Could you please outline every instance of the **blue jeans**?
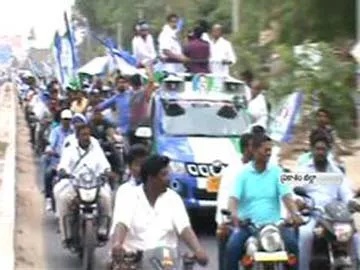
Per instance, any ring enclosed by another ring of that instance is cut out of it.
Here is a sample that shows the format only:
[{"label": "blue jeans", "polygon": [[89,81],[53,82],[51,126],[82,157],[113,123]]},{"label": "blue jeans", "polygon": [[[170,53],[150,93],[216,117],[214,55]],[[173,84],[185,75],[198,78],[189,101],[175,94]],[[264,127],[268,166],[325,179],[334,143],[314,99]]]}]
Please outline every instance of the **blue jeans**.
[{"label": "blue jeans", "polygon": [[[227,244],[225,254],[225,270],[239,270],[239,262],[244,254],[245,252],[245,244],[247,240],[252,234],[251,228],[241,227],[239,231],[234,231],[230,237]],[[287,227],[282,227],[281,230],[281,234],[287,251],[295,255],[298,259],[298,242],[297,235],[294,229]],[[297,269],[296,265],[293,269]]]},{"label": "blue jeans", "polygon": [[221,240],[218,239],[218,256],[219,266],[219,270],[226,270],[224,269],[225,261],[225,255],[227,239]]}]

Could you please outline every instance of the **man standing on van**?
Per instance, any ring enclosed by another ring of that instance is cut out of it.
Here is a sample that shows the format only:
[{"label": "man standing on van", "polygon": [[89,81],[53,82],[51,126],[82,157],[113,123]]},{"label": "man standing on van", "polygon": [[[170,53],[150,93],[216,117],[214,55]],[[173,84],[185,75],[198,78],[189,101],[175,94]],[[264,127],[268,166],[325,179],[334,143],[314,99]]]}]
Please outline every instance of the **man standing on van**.
[{"label": "man standing on van", "polygon": [[159,53],[160,57],[164,63],[163,66],[163,70],[169,72],[173,73],[184,72],[184,67],[182,63],[189,61],[182,53],[182,47],[180,41],[178,37],[177,23],[179,18],[176,14],[170,14],[167,18],[167,24],[163,28],[160,34],[158,39],[159,43]]},{"label": "man standing on van", "polygon": [[199,26],[194,29],[193,34],[193,38],[189,42],[184,48],[184,55],[190,58],[190,62],[186,66],[188,72],[193,73],[210,73],[209,68],[210,46],[207,41],[202,40],[203,29]]},{"label": "man standing on van", "polygon": [[215,24],[212,28],[210,45],[211,50],[210,67],[211,72],[216,74],[223,75],[229,75],[229,66],[235,64],[237,59],[235,54],[231,43],[223,37],[223,32],[221,24]]}]

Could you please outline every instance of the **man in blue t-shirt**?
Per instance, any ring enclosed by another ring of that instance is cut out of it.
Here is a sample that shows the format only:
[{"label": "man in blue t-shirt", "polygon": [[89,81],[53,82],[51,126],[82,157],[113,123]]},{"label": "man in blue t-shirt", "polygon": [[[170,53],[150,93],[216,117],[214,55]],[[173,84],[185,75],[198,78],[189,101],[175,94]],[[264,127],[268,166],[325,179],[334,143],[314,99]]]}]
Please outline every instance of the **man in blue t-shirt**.
[{"label": "man in blue t-shirt", "polygon": [[127,136],[130,128],[130,114],[131,116],[130,105],[131,99],[133,95],[133,91],[130,89],[127,78],[123,76],[118,76],[116,79],[117,94],[97,105],[95,109],[97,111],[102,111],[109,108],[115,105],[118,114],[117,121],[117,125],[120,130],[122,134]]},{"label": "man in blue t-shirt", "polygon": [[[226,265],[225,269],[230,270],[235,270],[239,269],[239,261],[244,253],[244,247],[246,240],[253,234],[249,227],[240,227],[240,220],[249,219],[257,225],[261,225],[278,222],[281,218],[281,199],[289,211],[292,222],[296,225],[302,223],[301,216],[293,199],[290,187],[281,183],[280,179],[282,171],[281,167],[272,164],[268,162],[271,155],[272,145],[271,139],[267,136],[263,134],[254,136],[253,141],[254,160],[245,166],[243,170],[237,177],[229,202],[229,208],[232,215],[233,225],[239,229],[234,231],[230,237],[227,244],[225,257]],[[298,252],[297,238],[295,232],[292,228],[285,227],[281,229],[282,236],[286,247],[289,252],[297,256]]]}]

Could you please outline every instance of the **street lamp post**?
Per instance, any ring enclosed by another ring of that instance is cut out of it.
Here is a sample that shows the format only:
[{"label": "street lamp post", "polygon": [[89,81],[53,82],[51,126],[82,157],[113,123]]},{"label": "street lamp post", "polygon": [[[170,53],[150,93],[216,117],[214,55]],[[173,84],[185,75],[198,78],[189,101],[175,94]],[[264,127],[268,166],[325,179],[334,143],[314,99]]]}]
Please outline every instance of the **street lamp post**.
[{"label": "street lamp post", "polygon": [[138,20],[143,20],[144,18],[144,4],[140,4],[136,5],[137,12],[137,16]]},{"label": "street lamp post", "polygon": [[356,0],[356,28],[357,34],[356,32],[357,36],[356,35],[357,39],[358,43],[360,40],[360,0]]},{"label": "street lamp post", "polygon": [[239,12],[240,8],[240,0],[232,0],[232,29],[233,33],[237,33],[239,32],[240,16]]},{"label": "street lamp post", "polygon": [[[357,85],[357,90],[355,94],[355,99],[357,115],[357,121],[358,133],[358,137],[360,137],[360,63],[357,63],[356,77]],[[356,0],[356,35],[357,45],[356,45],[357,47],[360,42],[360,0]]]}]

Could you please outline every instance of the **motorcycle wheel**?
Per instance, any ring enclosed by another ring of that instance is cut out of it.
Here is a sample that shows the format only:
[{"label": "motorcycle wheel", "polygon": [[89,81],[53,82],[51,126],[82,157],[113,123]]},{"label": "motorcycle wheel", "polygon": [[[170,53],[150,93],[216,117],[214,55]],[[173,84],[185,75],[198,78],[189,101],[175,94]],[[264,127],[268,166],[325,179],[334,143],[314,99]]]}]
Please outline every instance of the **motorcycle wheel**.
[{"label": "motorcycle wheel", "polygon": [[94,254],[96,243],[96,232],[93,220],[90,219],[85,221],[84,228],[84,232],[83,236],[84,236],[83,242],[82,263],[82,269],[85,270],[91,270],[95,269],[94,262]]}]

